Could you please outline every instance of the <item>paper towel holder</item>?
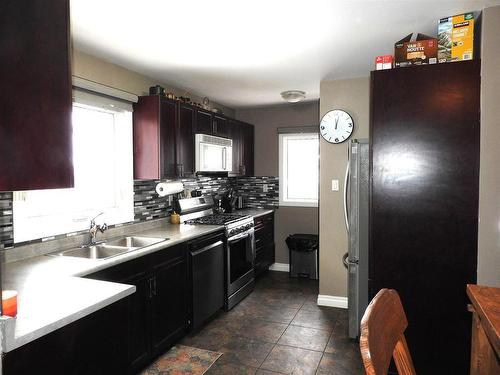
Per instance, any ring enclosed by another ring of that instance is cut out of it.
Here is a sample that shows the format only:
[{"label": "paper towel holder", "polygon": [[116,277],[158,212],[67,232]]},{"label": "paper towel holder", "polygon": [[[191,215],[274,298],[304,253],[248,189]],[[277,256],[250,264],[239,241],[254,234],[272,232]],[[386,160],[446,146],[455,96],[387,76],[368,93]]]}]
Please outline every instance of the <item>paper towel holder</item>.
[{"label": "paper towel holder", "polygon": [[157,184],[155,189],[157,194],[161,197],[166,197],[164,196],[170,195],[184,191],[184,187],[182,182],[161,182]]}]

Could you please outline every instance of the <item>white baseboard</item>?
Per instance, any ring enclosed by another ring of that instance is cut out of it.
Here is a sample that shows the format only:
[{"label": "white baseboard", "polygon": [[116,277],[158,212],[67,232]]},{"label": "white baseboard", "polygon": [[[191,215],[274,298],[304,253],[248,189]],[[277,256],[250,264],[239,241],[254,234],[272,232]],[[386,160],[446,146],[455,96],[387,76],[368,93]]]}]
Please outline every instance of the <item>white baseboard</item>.
[{"label": "white baseboard", "polygon": [[285,263],[273,263],[269,268],[269,270],[276,271],[285,272],[289,272],[290,266],[289,268],[289,264]]},{"label": "white baseboard", "polygon": [[347,297],[336,296],[324,295],[318,295],[317,301],[317,305],[319,306],[323,306],[340,308],[347,309],[348,307],[348,301]]}]

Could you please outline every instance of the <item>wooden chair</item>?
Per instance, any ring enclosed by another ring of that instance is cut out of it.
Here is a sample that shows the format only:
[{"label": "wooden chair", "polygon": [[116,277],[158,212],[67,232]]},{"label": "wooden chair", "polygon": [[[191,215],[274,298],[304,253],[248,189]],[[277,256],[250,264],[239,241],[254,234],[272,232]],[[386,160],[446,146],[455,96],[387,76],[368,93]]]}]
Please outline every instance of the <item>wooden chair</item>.
[{"label": "wooden chair", "polygon": [[370,303],[365,312],[361,322],[360,348],[362,357],[367,375],[386,375],[392,358],[393,356],[399,375],[416,375],[410,353],[405,338],[404,333],[408,324],[406,316],[397,291],[390,289],[381,289]]}]

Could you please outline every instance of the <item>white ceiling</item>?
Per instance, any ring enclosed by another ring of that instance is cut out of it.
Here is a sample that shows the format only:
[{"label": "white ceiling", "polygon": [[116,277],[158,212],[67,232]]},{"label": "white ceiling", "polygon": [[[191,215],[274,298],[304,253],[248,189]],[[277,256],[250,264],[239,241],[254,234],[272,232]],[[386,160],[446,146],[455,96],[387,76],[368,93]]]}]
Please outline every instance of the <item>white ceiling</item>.
[{"label": "white ceiling", "polygon": [[189,91],[209,96],[213,100],[230,107],[265,105],[283,102],[279,95],[281,91],[295,89],[306,91],[308,100],[319,98],[320,80],[367,76],[372,69],[375,55],[392,54],[394,42],[414,31],[435,36],[438,18],[472,10],[479,10],[491,5],[500,4],[500,0],[482,1],[402,1],[266,0],[205,0],[185,1],[155,0],[71,0],[71,18],[75,48]]}]

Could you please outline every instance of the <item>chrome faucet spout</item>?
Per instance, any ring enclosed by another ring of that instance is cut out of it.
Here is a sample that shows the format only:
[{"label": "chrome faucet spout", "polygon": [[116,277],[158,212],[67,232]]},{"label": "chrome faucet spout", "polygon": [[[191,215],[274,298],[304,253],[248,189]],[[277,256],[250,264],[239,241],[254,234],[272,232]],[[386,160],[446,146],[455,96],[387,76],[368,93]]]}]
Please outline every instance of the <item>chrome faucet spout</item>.
[{"label": "chrome faucet spout", "polygon": [[99,232],[104,233],[108,228],[108,226],[105,222],[101,225],[96,225],[95,220],[98,217],[104,214],[104,212],[101,212],[93,218],[91,219],[89,232],[90,236],[90,241],[89,245],[91,246],[96,244],[96,240],[97,232]]}]

